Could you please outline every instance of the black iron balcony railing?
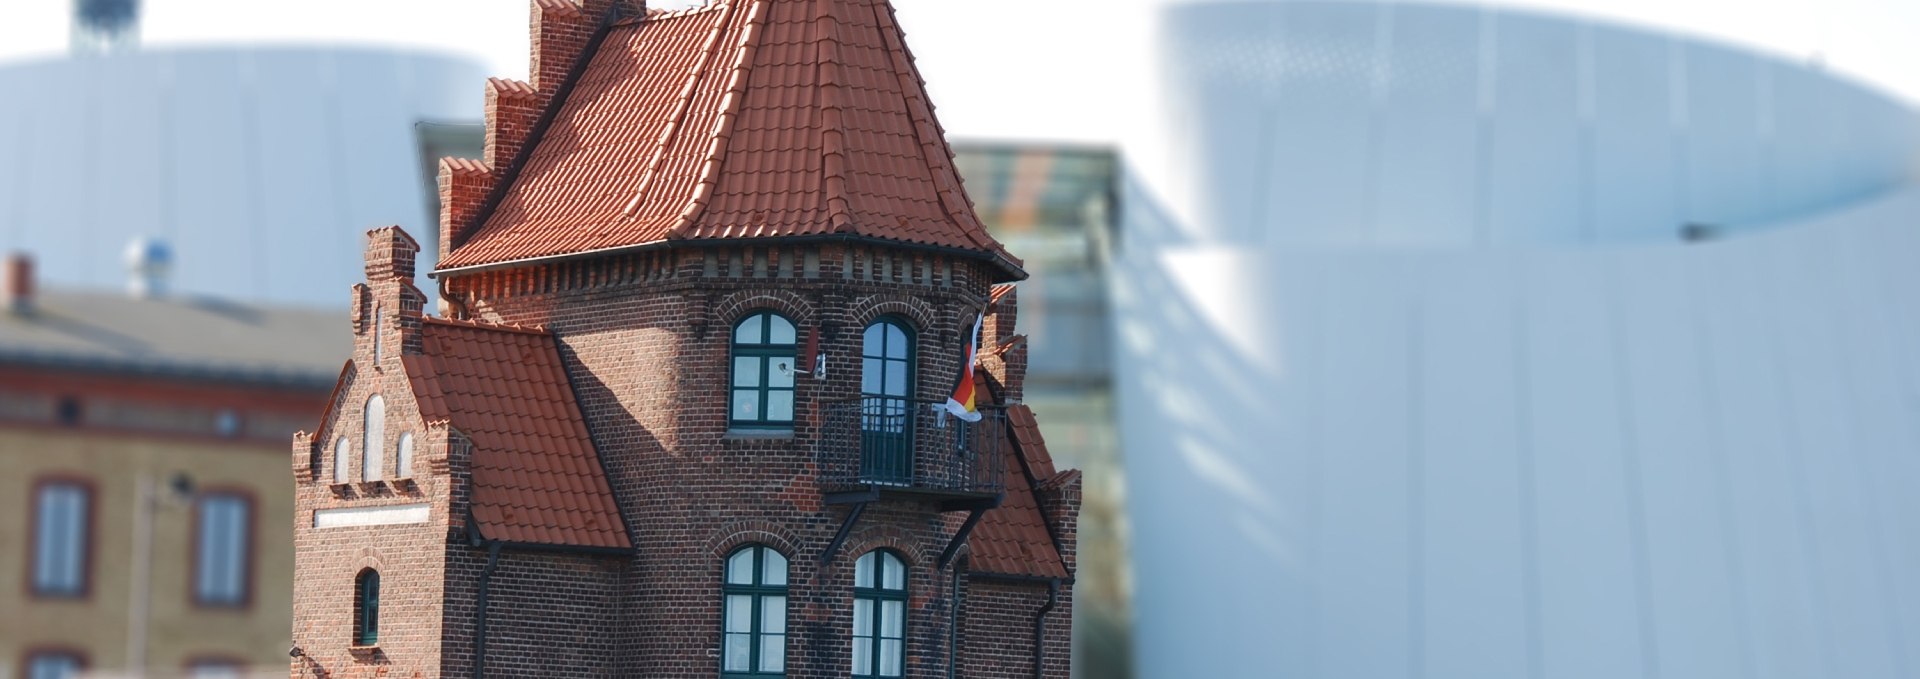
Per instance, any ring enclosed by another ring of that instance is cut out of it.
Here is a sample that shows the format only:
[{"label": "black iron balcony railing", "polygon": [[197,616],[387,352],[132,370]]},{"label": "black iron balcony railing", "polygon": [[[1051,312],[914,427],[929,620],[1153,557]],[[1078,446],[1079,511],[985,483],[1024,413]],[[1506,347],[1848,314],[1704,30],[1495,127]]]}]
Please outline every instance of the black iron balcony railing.
[{"label": "black iron balcony railing", "polygon": [[874,487],[952,494],[996,494],[1002,491],[1006,461],[999,450],[1005,429],[1003,410],[983,409],[979,422],[968,422],[946,412],[939,404],[903,398],[866,396],[859,399],[826,403],[816,454],[823,482],[829,492]]}]

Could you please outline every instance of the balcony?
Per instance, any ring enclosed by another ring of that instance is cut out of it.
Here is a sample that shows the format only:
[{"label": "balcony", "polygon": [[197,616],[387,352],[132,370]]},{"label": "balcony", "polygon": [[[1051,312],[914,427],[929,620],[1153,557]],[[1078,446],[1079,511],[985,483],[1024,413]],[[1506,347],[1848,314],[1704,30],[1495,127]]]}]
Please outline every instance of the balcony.
[{"label": "balcony", "polygon": [[870,397],[826,403],[816,452],[823,488],[832,504],[867,502],[885,496],[940,501],[943,511],[970,509],[983,503],[996,504],[1004,488],[1005,458],[1000,449],[1006,428],[1004,410],[982,409],[980,422],[967,422],[945,412],[942,404],[900,398]]}]

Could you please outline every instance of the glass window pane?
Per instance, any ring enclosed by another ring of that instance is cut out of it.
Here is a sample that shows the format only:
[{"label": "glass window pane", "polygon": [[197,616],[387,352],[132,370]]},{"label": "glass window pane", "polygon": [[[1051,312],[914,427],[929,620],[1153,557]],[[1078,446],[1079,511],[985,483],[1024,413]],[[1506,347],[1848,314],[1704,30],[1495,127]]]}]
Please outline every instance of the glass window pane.
[{"label": "glass window pane", "polygon": [[762,419],[759,408],[760,394],[759,390],[735,390],[733,400],[732,419],[739,421],[758,421]]},{"label": "glass window pane", "polygon": [[874,581],[873,568],[876,552],[869,552],[860,557],[856,562],[855,577],[855,587],[864,588],[872,588]]},{"label": "glass window pane", "polygon": [[786,596],[761,596],[761,632],[768,634],[783,634],[786,630],[785,622],[786,610]]},{"label": "glass window pane", "polygon": [[730,557],[727,567],[726,582],[730,584],[753,584],[753,555],[758,548],[748,548],[740,550]]},{"label": "glass window pane", "polygon": [[903,638],[904,634],[904,602],[898,601],[881,601],[880,637],[896,639]]},{"label": "glass window pane", "polygon": [[796,344],[796,332],[794,326],[783,317],[775,315],[770,317],[769,337],[768,344]]},{"label": "glass window pane", "polygon": [[737,328],[734,342],[741,344],[761,344],[763,335],[763,322],[764,314],[756,313],[743,321]]},{"label": "glass window pane", "polygon": [[732,386],[737,387],[756,387],[761,385],[761,365],[764,358],[747,356],[749,357],[735,357],[733,369]]},{"label": "glass window pane", "polygon": [[791,356],[778,356],[765,359],[771,362],[767,373],[769,386],[780,388],[792,388],[795,383],[796,371],[795,358]]},{"label": "glass window pane", "polygon": [[752,603],[753,597],[749,595],[728,595],[726,599],[725,624],[725,631],[731,633],[748,633],[752,631]]},{"label": "glass window pane", "polygon": [[883,324],[877,323],[866,327],[863,338],[863,356],[880,357],[885,356],[884,337],[884,329]]},{"label": "glass window pane", "polygon": [[872,662],[873,640],[856,636],[853,641],[852,668],[854,676],[872,676]]},{"label": "glass window pane", "polygon": [[904,359],[908,358],[909,345],[906,334],[899,326],[889,323],[886,327],[886,354],[887,358]]},{"label": "glass window pane", "polygon": [[750,635],[729,633],[725,635],[724,650],[724,670],[731,672],[744,672],[751,671],[750,667],[751,639]]},{"label": "glass window pane", "polygon": [[901,590],[905,588],[905,570],[903,562],[896,556],[890,553],[881,553],[884,565],[882,569],[883,576],[882,589],[893,590]]},{"label": "glass window pane", "polygon": [[774,422],[785,422],[793,420],[794,406],[793,402],[794,392],[787,390],[774,390],[767,393],[768,400],[766,420]]},{"label": "glass window pane", "polygon": [[880,676],[893,677],[901,676],[903,668],[903,656],[904,646],[902,641],[896,640],[882,640],[880,648]]},{"label": "glass window pane", "polygon": [[862,394],[882,394],[881,388],[884,361],[869,358],[862,361]]},{"label": "glass window pane", "polygon": [[904,397],[908,395],[907,382],[908,369],[906,364],[901,362],[887,361],[884,376],[884,394],[891,396]]},{"label": "glass window pane", "polygon": [[788,563],[786,558],[778,552],[767,548],[764,552],[764,570],[761,583],[770,586],[787,586],[787,577]]},{"label": "glass window pane", "polygon": [[784,670],[784,643],[786,636],[782,635],[770,635],[761,637],[761,645],[758,672],[780,672]]},{"label": "glass window pane", "polygon": [[872,616],[873,610],[873,601],[868,599],[856,598],[854,605],[854,635],[858,637],[869,637],[874,635]]},{"label": "glass window pane", "polygon": [[30,660],[28,670],[28,679],[68,679],[79,672],[79,664],[76,658],[64,655],[37,655]]}]

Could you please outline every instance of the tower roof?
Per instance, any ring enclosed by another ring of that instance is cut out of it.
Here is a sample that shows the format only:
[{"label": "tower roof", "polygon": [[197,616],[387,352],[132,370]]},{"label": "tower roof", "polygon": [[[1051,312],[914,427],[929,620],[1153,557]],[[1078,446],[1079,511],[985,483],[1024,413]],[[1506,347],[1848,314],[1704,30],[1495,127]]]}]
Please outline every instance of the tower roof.
[{"label": "tower roof", "polygon": [[962,186],[946,141],[888,0],[717,0],[699,8],[612,20],[565,93],[493,207],[479,215],[479,226],[440,265],[447,270],[689,241],[774,238],[849,238],[937,248],[991,260],[1011,279],[1025,276],[1020,264],[982,227]]}]

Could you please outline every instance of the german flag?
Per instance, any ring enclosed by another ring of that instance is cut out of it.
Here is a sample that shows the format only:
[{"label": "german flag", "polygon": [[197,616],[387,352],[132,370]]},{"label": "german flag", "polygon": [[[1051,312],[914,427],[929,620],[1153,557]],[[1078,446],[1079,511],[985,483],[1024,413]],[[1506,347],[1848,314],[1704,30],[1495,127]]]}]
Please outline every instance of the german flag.
[{"label": "german flag", "polygon": [[976,323],[966,345],[958,381],[945,405],[947,412],[967,422],[977,422],[981,420],[981,415],[977,409],[976,397],[975,364],[983,318],[983,314],[976,318]]}]

